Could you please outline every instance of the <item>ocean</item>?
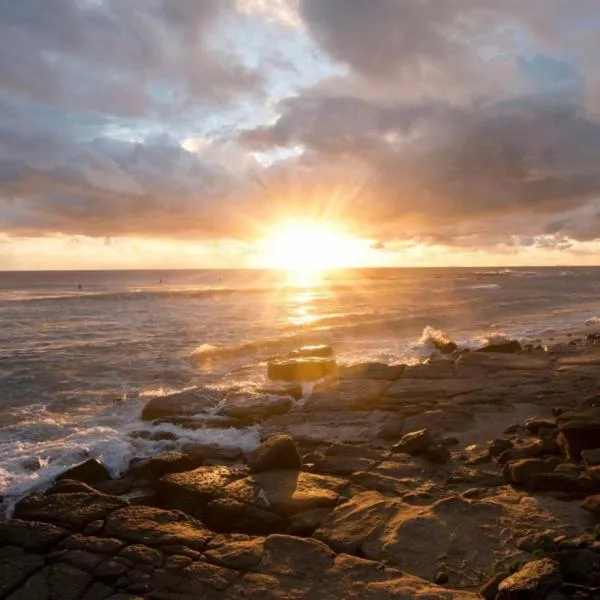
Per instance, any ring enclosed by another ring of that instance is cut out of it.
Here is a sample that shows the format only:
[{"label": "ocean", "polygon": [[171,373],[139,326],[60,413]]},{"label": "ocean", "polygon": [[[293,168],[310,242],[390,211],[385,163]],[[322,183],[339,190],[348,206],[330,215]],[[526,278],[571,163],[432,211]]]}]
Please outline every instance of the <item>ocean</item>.
[{"label": "ocean", "polygon": [[[591,323],[600,315],[600,268],[556,268],[516,269],[369,269],[336,271],[308,281],[274,271],[230,270],[164,271],[0,272],[0,493],[11,499],[45,486],[62,471],[89,456],[100,458],[115,477],[125,469],[132,458],[154,455],[182,443],[200,441],[251,449],[258,443],[259,429],[186,431],[171,425],[154,426],[139,419],[142,406],[150,397],[201,385],[216,387],[251,386],[265,381],[266,360],[307,343],[331,343],[341,364],[378,360],[389,364],[419,361],[432,351],[432,338],[443,333],[460,345],[472,347],[503,336],[533,341]],[[145,439],[156,430],[174,432],[180,441]]]}]

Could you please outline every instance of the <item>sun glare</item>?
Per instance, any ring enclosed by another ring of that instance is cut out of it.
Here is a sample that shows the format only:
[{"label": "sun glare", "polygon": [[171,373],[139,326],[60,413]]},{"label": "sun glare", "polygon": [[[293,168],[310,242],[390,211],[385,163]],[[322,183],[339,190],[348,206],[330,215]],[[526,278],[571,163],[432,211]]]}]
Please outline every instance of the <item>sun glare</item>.
[{"label": "sun glare", "polygon": [[324,270],[339,268],[361,266],[363,262],[364,245],[361,241],[328,224],[308,221],[294,221],[281,224],[276,227],[266,241],[267,262],[269,267],[285,270],[305,275],[317,273]]}]

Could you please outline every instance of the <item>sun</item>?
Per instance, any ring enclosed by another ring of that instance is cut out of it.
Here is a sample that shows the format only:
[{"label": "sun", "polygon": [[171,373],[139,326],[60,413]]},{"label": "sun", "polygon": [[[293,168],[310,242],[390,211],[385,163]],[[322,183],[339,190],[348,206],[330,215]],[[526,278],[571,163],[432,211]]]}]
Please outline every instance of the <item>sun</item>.
[{"label": "sun", "polygon": [[272,233],[266,238],[266,254],[267,266],[304,275],[308,275],[331,269],[363,266],[364,245],[362,240],[354,237],[330,224],[310,221],[295,220],[281,223],[273,227]]}]

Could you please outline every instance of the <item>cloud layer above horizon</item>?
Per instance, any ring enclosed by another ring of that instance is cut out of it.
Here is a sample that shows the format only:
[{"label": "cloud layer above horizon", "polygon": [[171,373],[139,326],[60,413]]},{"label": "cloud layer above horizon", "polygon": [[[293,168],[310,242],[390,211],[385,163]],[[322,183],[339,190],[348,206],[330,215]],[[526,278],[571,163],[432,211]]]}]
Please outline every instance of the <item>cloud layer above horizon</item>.
[{"label": "cloud layer above horizon", "polygon": [[462,249],[507,247],[567,250],[600,239],[600,34],[600,0],[274,0],[19,0],[0,0],[0,233],[9,239],[55,235],[216,241],[222,239],[253,240],[267,221],[296,214],[346,221],[357,234],[375,240],[374,247],[407,240]]}]

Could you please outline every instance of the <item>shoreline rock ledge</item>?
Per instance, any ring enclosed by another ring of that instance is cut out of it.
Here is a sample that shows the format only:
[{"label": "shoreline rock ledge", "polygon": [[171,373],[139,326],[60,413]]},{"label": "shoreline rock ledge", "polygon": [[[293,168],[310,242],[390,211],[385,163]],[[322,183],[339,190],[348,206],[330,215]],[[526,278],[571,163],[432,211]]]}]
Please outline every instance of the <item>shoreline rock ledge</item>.
[{"label": "shoreline rock ledge", "polygon": [[305,402],[297,401],[296,381],[261,389],[215,391],[198,388],[148,402],[143,414],[159,430],[163,421],[189,428],[207,427],[207,411],[224,426],[255,427],[263,441],[252,453],[210,444],[180,444],[176,437],[163,439],[172,449],[159,456],[135,461],[121,478],[112,481],[101,463],[90,459],[67,472],[50,488],[17,501],[12,519],[0,523],[0,600],[283,600],[382,600],[403,599],[460,600],[555,600],[600,598],[600,345],[584,342],[542,350],[508,346],[484,352],[447,351],[420,365],[389,366],[375,363],[339,367],[329,351],[320,347],[276,360],[315,365],[335,363]]}]

